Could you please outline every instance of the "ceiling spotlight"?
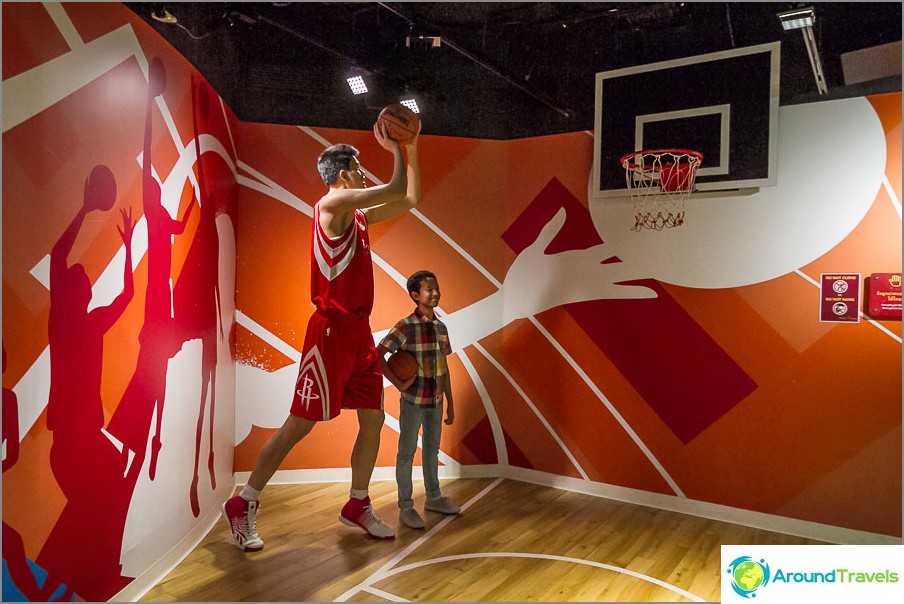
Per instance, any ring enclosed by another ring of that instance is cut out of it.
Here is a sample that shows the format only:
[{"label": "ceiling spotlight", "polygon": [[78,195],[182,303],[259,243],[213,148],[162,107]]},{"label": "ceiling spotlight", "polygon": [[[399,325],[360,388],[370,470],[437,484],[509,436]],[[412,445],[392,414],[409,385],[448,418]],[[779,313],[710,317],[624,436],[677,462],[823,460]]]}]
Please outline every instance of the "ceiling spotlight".
[{"label": "ceiling spotlight", "polygon": [[359,75],[354,75],[346,78],[349,86],[353,94],[356,95],[364,94],[368,92],[368,88],[364,80],[363,76]]},{"label": "ceiling spotlight", "polygon": [[827,86],[813,30],[813,26],[815,22],[815,12],[812,6],[782,12],[777,14],[785,31],[799,29],[802,33],[819,94],[822,95],[827,93]]},{"label": "ceiling spotlight", "polygon": [[159,22],[171,24],[177,23],[177,18],[170,13],[165,7],[161,7],[161,8],[153,10],[151,14],[151,18]]},{"label": "ceiling spotlight", "polygon": [[795,9],[782,12],[777,14],[784,30],[800,29],[806,27],[812,27],[815,22],[815,13],[813,7],[807,7],[805,8]]},{"label": "ceiling spotlight", "polygon": [[421,113],[417,101],[413,98],[405,98],[401,100],[400,99],[400,103],[410,109],[415,113]]}]

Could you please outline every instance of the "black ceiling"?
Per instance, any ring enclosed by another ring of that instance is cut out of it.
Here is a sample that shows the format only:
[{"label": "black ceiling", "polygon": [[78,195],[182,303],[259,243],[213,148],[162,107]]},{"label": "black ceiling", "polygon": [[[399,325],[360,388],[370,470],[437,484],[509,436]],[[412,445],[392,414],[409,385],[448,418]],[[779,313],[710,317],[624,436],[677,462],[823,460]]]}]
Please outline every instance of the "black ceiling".
[{"label": "black ceiling", "polygon": [[[781,105],[902,89],[900,75],[856,86],[844,86],[841,54],[902,39],[901,3],[758,3],[680,2],[658,3],[548,2],[362,2],[174,3],[125,3],[176,48],[209,80],[242,121],[362,129],[369,129],[381,107],[396,100],[407,87],[421,98],[425,134],[505,139],[593,129],[595,73],[603,71],[781,40]],[[776,12],[809,5],[816,7],[815,34],[830,94],[820,98],[800,31],[783,31]],[[343,75],[354,66],[373,73],[371,92],[358,98],[350,95]],[[439,36],[439,48],[406,47],[406,36]],[[158,17],[168,11],[178,22],[162,23],[151,17],[155,10]]]}]

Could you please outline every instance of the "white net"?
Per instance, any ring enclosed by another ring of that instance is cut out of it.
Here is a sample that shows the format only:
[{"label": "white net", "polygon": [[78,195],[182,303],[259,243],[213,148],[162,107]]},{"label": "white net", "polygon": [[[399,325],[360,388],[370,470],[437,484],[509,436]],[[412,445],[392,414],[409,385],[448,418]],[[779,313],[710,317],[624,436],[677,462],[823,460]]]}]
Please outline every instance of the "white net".
[{"label": "white net", "polygon": [[686,199],[694,189],[697,170],[703,158],[700,153],[693,151],[672,149],[667,150],[639,151],[622,156],[621,162],[626,171],[626,185],[632,196],[635,212],[635,224],[631,230],[638,231],[644,229],[659,230],[680,226],[684,221]]}]

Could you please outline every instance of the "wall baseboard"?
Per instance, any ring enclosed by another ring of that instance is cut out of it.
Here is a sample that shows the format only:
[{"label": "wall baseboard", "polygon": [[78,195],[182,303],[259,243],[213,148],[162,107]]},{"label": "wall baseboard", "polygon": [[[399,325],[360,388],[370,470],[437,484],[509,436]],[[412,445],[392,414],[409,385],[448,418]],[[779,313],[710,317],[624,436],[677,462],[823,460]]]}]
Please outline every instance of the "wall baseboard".
[{"label": "wall baseboard", "polygon": [[506,478],[643,506],[666,510],[739,525],[836,544],[901,545],[901,537],[873,533],[758,512],[674,496],[654,493],[526,469],[508,466],[502,475]]},{"label": "wall baseboard", "polygon": [[[439,466],[439,478],[505,478],[669,511],[835,544],[864,544],[887,545],[902,544],[901,537],[873,533],[758,512],[674,496],[654,493],[516,467],[493,465]],[[320,469],[278,471],[269,484],[296,484],[326,482],[347,482],[351,480],[350,468]],[[376,467],[371,480],[379,481],[395,480],[395,467]],[[413,466],[412,478],[419,481],[423,478],[421,466]],[[237,484],[244,484],[251,472],[240,472],[236,474]]]},{"label": "wall baseboard", "polygon": [[[323,469],[286,470],[277,471],[268,484],[297,484],[331,482],[351,482],[351,468],[325,468]],[[488,464],[486,465],[460,465],[455,467],[443,466],[438,467],[438,476],[445,479],[460,478],[496,478],[502,475],[499,464]],[[395,481],[395,466],[374,468],[371,481]],[[249,477],[251,472],[235,472],[236,485],[244,485]],[[417,480],[423,480],[422,466],[412,466],[412,479]]]}]

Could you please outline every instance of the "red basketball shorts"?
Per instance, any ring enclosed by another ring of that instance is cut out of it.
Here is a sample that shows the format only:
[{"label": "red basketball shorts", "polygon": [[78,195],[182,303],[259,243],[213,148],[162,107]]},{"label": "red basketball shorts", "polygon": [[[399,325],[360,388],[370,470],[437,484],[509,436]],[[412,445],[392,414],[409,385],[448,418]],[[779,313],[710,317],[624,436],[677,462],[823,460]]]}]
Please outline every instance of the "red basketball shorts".
[{"label": "red basketball shorts", "polygon": [[337,416],[341,409],[383,409],[383,379],[369,323],[366,319],[328,317],[315,311],[308,323],[291,410],[291,414],[313,421],[327,421]]}]

